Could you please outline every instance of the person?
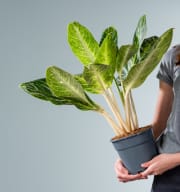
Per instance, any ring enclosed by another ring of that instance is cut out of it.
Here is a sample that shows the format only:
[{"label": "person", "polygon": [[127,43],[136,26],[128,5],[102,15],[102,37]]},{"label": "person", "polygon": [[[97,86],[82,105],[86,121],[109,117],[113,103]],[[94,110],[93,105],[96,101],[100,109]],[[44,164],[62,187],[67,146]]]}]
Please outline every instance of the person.
[{"label": "person", "polygon": [[156,106],[155,113],[152,124],[154,137],[155,137],[159,154],[151,160],[147,162],[144,162],[141,166],[146,169],[142,172],[134,175],[128,173],[128,170],[124,167],[123,163],[119,158],[115,163],[115,170],[117,177],[120,182],[127,182],[142,179],[147,179],[149,175],[154,175],[154,178],[152,186],[151,192],[180,192],[180,44],[171,48],[163,57],[160,63],[160,67],[157,76],[159,80],[159,88]]}]

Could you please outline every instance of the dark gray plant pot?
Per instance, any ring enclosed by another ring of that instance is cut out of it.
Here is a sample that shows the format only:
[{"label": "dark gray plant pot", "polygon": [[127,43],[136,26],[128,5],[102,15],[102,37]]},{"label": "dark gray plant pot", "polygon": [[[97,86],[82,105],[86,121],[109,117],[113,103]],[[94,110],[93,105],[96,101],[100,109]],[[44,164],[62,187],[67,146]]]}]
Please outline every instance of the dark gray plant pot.
[{"label": "dark gray plant pot", "polygon": [[155,156],[157,155],[157,150],[153,136],[151,127],[148,129],[138,133],[124,138],[118,139],[112,139],[111,141],[114,147],[118,153],[123,163],[127,169],[128,169],[129,173],[134,174],[138,173],[144,170],[145,169],[141,167],[141,164],[150,160]]}]

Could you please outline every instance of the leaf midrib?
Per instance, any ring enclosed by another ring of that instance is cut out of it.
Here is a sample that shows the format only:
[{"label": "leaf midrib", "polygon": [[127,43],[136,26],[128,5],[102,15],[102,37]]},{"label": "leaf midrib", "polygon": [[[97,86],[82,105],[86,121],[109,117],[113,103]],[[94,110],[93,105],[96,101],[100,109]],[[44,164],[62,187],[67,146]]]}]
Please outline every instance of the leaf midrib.
[{"label": "leaf midrib", "polygon": [[[89,57],[90,58],[92,63],[94,63],[95,59],[95,55],[93,54],[92,53],[92,52],[87,43],[85,42],[87,41],[83,41],[85,40],[81,37],[84,35],[81,35],[81,33],[79,29],[79,28],[76,27],[75,29],[77,33],[80,40],[81,43],[82,41],[83,47],[85,47],[86,54],[87,52]],[[89,38],[88,41],[89,43]]]},{"label": "leaf midrib", "polygon": [[[60,78],[59,75],[58,71],[54,69],[52,70],[54,71],[53,74],[54,72],[56,77],[57,75],[59,83],[64,85],[65,88],[68,87],[66,88],[73,91],[73,95],[77,98],[81,98],[87,102],[89,103],[84,94],[85,93],[82,93],[83,90],[81,90],[80,89],[82,89],[79,87],[81,86],[77,84],[78,88],[78,89],[77,89],[73,86],[72,85],[71,87],[72,83],[68,83],[69,81],[70,80],[67,81],[63,79],[65,78]],[[82,94],[79,94],[81,93],[77,91],[78,90],[80,90],[81,91]]]}]

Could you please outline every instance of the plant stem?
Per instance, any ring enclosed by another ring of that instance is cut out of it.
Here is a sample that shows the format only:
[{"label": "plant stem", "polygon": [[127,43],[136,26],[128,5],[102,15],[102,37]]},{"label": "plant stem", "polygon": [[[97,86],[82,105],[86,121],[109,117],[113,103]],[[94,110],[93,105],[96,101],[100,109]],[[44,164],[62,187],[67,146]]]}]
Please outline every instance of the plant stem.
[{"label": "plant stem", "polygon": [[120,111],[118,111],[116,106],[112,100],[111,96],[108,91],[107,89],[103,95],[111,110],[115,117],[118,122],[120,122],[120,126],[124,133],[128,132],[126,131],[127,129],[125,124],[119,112]]},{"label": "plant stem", "polygon": [[127,92],[125,96],[125,108],[126,122],[128,126],[129,130],[130,132],[131,130],[131,120],[130,122],[131,116],[130,103],[129,96],[129,92]]},{"label": "plant stem", "polygon": [[[133,131],[137,124],[138,124],[137,122],[137,118],[136,114],[133,100],[131,92],[131,90],[125,90],[124,86],[123,85],[123,81],[120,79],[122,91],[119,90],[119,92],[124,108],[126,120],[126,123],[127,127],[126,125],[128,132],[129,132]],[[116,80],[115,83],[116,81],[116,86],[118,86]]]},{"label": "plant stem", "polygon": [[122,92],[119,87],[119,86],[115,77],[114,76],[114,81],[117,89],[122,102],[122,103],[124,107],[124,97]]},{"label": "plant stem", "polygon": [[132,111],[133,121],[134,123],[133,130],[138,128],[139,127],[138,122],[137,114],[135,108],[134,101],[132,96],[132,92],[130,90],[130,96],[131,106],[132,110],[130,111]]},{"label": "plant stem", "polygon": [[97,73],[97,78],[104,91],[103,95],[110,108],[116,119],[120,124],[120,127],[117,129],[121,129],[124,133],[128,132],[125,130],[129,130],[126,127],[126,125],[122,118],[120,114],[120,111],[117,110],[116,104],[114,104],[113,100],[110,93],[109,92],[100,76]]},{"label": "plant stem", "polygon": [[108,88],[109,95],[110,95],[112,100],[112,104],[113,104],[118,113],[118,117],[120,121],[120,122],[126,131],[127,133],[129,131],[123,119],[120,111],[118,107],[118,104],[115,97],[113,92],[111,88]]},{"label": "plant stem", "polygon": [[131,131],[132,131],[138,128],[138,124],[137,115],[135,109],[134,102],[133,100],[131,91],[129,91],[126,93],[125,102],[125,108],[126,120],[129,127]]},{"label": "plant stem", "polygon": [[102,109],[98,111],[100,112],[100,114],[104,116],[104,117],[113,129],[113,130],[117,136],[122,135],[123,135],[123,133],[119,128],[118,126],[114,121],[109,114],[109,113],[106,112],[106,110]]}]

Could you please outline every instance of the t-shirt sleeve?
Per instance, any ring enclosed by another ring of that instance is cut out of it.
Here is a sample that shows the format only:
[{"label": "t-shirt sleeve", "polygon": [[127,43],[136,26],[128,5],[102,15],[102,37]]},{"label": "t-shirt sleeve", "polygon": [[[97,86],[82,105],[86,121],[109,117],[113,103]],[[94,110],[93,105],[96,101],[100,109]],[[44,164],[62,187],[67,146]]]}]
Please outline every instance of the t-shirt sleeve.
[{"label": "t-shirt sleeve", "polygon": [[160,65],[159,70],[157,74],[157,78],[163,81],[172,86],[173,84],[173,68],[172,55],[171,51],[170,51],[166,53],[160,63]]}]

